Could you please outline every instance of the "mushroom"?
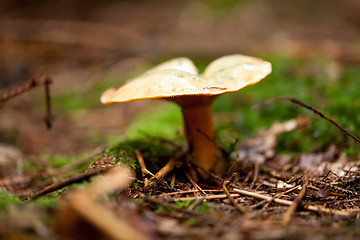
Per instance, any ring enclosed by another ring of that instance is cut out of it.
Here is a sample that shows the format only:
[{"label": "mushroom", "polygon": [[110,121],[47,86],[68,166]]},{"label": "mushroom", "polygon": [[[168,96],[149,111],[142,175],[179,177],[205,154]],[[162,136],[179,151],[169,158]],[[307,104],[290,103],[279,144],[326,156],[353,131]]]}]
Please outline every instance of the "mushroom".
[{"label": "mushroom", "polygon": [[165,99],[176,103],[181,107],[185,131],[189,146],[189,150],[192,155],[192,161],[201,168],[218,172],[219,166],[217,159],[217,149],[214,143],[214,127],[211,106],[215,99],[220,95],[224,93],[237,91],[251,85],[255,84],[268,75],[271,71],[271,64],[263,60],[256,58],[237,54],[222,57],[215,60],[205,69],[204,73],[199,75],[197,69],[191,60],[183,57],[174,59],[161,64],[122,85],[108,89],[101,95],[101,102],[104,104],[109,104],[121,102],[128,102],[143,99]]}]

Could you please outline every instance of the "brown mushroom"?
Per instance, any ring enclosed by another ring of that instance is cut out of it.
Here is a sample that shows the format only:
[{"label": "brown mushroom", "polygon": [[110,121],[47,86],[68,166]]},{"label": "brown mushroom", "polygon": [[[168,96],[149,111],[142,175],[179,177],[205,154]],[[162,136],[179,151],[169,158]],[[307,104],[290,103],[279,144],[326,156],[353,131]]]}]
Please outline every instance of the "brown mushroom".
[{"label": "brown mushroom", "polygon": [[110,104],[120,102],[126,102],[143,99],[156,99],[160,98],[169,100],[178,104],[182,110],[185,130],[193,162],[206,170],[216,170],[217,156],[217,151],[214,142],[214,127],[211,106],[216,97],[223,93],[234,92],[251,85],[255,84],[268,75],[271,71],[271,64],[263,60],[257,58],[241,55],[228,55],[220,58],[212,62],[205,70],[203,74],[199,75],[197,70],[192,61],[186,58],[178,58],[165,62],[124,84],[118,87],[111,88],[104,92],[101,97],[101,102],[105,104]]}]

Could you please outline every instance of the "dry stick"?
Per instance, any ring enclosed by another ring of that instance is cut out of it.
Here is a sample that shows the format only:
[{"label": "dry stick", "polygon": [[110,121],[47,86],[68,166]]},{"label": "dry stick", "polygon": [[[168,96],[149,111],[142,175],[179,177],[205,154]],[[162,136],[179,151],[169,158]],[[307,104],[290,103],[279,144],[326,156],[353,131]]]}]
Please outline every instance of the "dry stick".
[{"label": "dry stick", "polygon": [[113,167],[107,167],[109,168],[97,169],[86,172],[77,174],[68,178],[52,184],[33,194],[29,196],[25,196],[21,198],[24,200],[32,200],[44,195],[65,187],[69,185],[74,183],[81,182],[88,179],[92,176],[96,175],[109,169]]},{"label": "dry stick", "polygon": [[51,109],[51,100],[50,93],[50,89],[49,85],[53,82],[48,78],[47,77],[45,83],[45,87],[46,105],[46,113],[45,122],[48,129],[51,129],[53,121],[54,120],[53,117]]},{"label": "dry stick", "polygon": [[252,189],[254,185],[257,180],[259,171],[259,163],[256,161],[254,165],[254,174],[253,179],[250,186],[250,189]]},{"label": "dry stick", "polygon": [[27,80],[23,83],[9,90],[2,93],[0,93],[0,103],[8,100],[23,93],[32,89],[33,88],[43,85],[45,86],[46,106],[46,113],[45,122],[48,129],[50,129],[52,125],[53,119],[51,112],[50,90],[49,85],[53,82],[50,78],[46,76],[43,76],[38,79],[36,79],[32,77]]},{"label": "dry stick", "polygon": [[320,181],[315,178],[310,178],[309,180],[310,182],[323,185],[328,186],[336,190],[352,195],[358,195],[358,193],[350,190],[346,189],[333,185],[333,184],[322,181]]},{"label": "dry stick", "polygon": [[203,194],[206,196],[207,195],[204,191],[191,177],[186,171],[185,174],[187,178],[188,178],[192,185],[196,188]]},{"label": "dry stick", "polygon": [[[360,212],[360,209],[339,210],[335,210],[323,207],[324,206],[316,205],[310,205],[306,204],[301,206],[303,208],[310,211],[327,213],[328,214],[335,214],[341,216],[345,216],[347,217],[355,213],[356,213]],[[233,191],[243,195],[249,196],[261,199],[270,200],[274,197],[270,196],[269,196],[261,194],[240,189],[238,189],[234,188]],[[294,203],[292,201],[276,198],[272,200],[276,203],[284,205],[290,206]]]},{"label": "dry stick", "polygon": [[159,180],[163,179],[170,171],[172,171],[178,162],[176,158],[171,158],[165,166],[161,169],[152,177],[150,179],[149,187],[151,187],[156,184]]},{"label": "dry stick", "polygon": [[63,173],[69,172],[74,169],[78,168],[87,164],[91,161],[96,157],[105,152],[105,151],[108,147],[107,145],[103,145],[94,149],[88,156],[74,163],[66,165],[53,169],[52,169],[45,173],[45,177],[49,178],[50,177],[57,176]]},{"label": "dry stick", "polygon": [[139,150],[137,149],[135,149],[135,153],[141,169],[141,174],[142,172],[143,179],[145,179],[145,174],[150,174],[148,175],[154,176],[154,174],[153,174],[148,170],[147,169],[143,158]]},{"label": "dry stick", "polygon": [[27,91],[31,90],[31,89],[42,85],[51,83],[51,81],[47,76],[43,76],[38,79],[36,79],[32,77],[27,80],[23,83],[15,87],[0,94],[0,102],[4,102]]},{"label": "dry stick", "polygon": [[[54,176],[57,176],[63,173],[68,172],[73,169],[75,169],[79,167],[89,163],[90,160],[104,152],[107,147],[99,147],[94,150],[89,156],[79,161],[72,164],[66,165],[62,167],[57,168],[50,170],[43,174],[43,176],[46,180],[50,179]],[[18,184],[31,181],[40,178],[38,174],[35,175],[27,176],[11,178],[12,179],[6,179],[0,180],[0,187],[13,184]]]},{"label": "dry stick", "polygon": [[76,214],[82,217],[86,221],[104,233],[111,237],[111,239],[132,239],[147,240],[151,238],[137,229],[135,225],[131,225],[128,220],[124,216],[118,215],[113,211],[97,201],[97,199],[104,195],[112,192],[117,189],[125,189],[131,182],[132,175],[131,172],[124,168],[116,167],[107,173],[95,179],[84,189],[77,189],[69,194],[67,199],[65,201],[66,205]]},{"label": "dry stick", "polygon": [[286,96],[282,96],[284,97],[279,97],[271,99],[268,100],[262,103],[254,105],[253,108],[254,109],[258,109],[262,107],[267,105],[272,104],[279,101],[287,100],[304,107],[310,110],[321,117],[325,119],[334,125],[349,136],[359,143],[360,143],[360,140],[351,133],[346,130],[341,126],[333,120],[328,117],[324,114],[315,108],[295,98]]},{"label": "dry stick", "polygon": [[129,239],[147,240],[151,238],[137,230],[134,226],[130,225],[124,217],[118,216],[112,211],[102,205],[98,203],[87,194],[83,191],[77,191],[68,197],[68,204],[70,208],[100,230],[105,233],[113,239],[124,240]]},{"label": "dry stick", "polygon": [[176,175],[174,173],[171,178],[170,184],[170,188],[173,189],[175,188],[176,179]]},{"label": "dry stick", "polygon": [[233,205],[242,213],[246,213],[248,212],[241,204],[237,203],[234,199],[230,194],[226,186],[229,182],[230,181],[225,181],[222,186],[223,189],[228,198]]},{"label": "dry stick", "polygon": [[[204,169],[201,167],[200,167],[196,164],[192,162],[189,162],[190,165],[197,170],[209,176],[209,177],[213,178],[213,180],[220,184],[221,183],[225,180],[224,179],[209,171]],[[221,185],[219,185],[219,190],[221,187]]]},{"label": "dry stick", "polygon": [[357,174],[360,175],[360,171],[353,170],[349,170],[343,169],[344,172]]},{"label": "dry stick", "polygon": [[[167,198],[168,201],[176,202],[179,201],[185,201],[196,200],[200,199],[205,200],[224,199],[229,197],[225,194],[219,194],[217,195],[209,195],[205,196],[187,197],[171,198]],[[241,195],[236,193],[237,194],[230,194],[230,196],[234,198],[234,197],[238,197]]]},{"label": "dry stick", "polygon": [[307,173],[305,171],[304,179],[304,183],[300,192],[293,202],[293,203],[288,209],[285,213],[283,219],[283,225],[287,226],[290,222],[292,214],[293,214],[301,202],[304,196],[307,189],[308,183],[309,185],[309,181]]},{"label": "dry stick", "polygon": [[232,172],[238,162],[239,161],[233,161],[232,165],[231,166],[227,172],[226,172],[224,177],[221,182],[221,183],[218,188],[219,190],[223,185],[223,183],[227,180],[229,176]]},{"label": "dry stick", "polygon": [[[160,197],[165,197],[174,195],[194,193],[200,192],[201,191],[197,189],[197,190],[180,191],[177,192],[163,193],[157,196]],[[207,192],[224,192],[221,190],[208,189],[208,190],[205,189],[202,191]]]},{"label": "dry stick", "polygon": [[278,198],[297,189],[300,187],[297,186],[293,187],[281,193],[273,195],[275,196],[270,199],[272,200],[267,201],[267,202],[262,208],[262,210],[265,210],[270,204],[273,200],[273,199]]},{"label": "dry stick", "polygon": [[[330,190],[329,195],[341,197],[346,197],[349,195],[343,194],[341,194],[333,192],[331,192]],[[319,191],[322,189],[317,187],[310,185],[309,184],[308,189],[316,190],[314,191]]]}]

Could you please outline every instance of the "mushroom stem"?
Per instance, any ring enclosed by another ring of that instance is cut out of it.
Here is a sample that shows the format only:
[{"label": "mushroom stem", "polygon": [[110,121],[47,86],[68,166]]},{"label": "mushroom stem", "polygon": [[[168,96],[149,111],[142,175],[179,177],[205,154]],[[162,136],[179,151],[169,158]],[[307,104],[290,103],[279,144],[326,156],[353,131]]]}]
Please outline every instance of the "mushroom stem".
[{"label": "mushroom stem", "polygon": [[214,143],[214,128],[212,112],[211,108],[211,104],[207,105],[183,108],[182,110],[186,135],[189,145],[190,151],[192,155],[194,163],[206,170],[212,169],[216,164],[217,159],[216,152],[216,146]]}]

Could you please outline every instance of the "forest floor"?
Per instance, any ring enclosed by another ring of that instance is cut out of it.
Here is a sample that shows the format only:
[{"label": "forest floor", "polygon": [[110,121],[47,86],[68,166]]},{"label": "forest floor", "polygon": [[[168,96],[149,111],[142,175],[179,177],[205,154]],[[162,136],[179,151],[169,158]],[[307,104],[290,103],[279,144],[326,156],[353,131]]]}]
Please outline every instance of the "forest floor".
[{"label": "forest floor", "polygon": [[[1,6],[0,33],[1,64],[0,103],[0,237],[6,239],[296,239],[358,239],[360,235],[360,168],[359,143],[324,118],[295,102],[300,101],[317,109],[354,135],[359,136],[360,117],[355,110],[360,108],[360,66],[360,49],[357,43],[360,23],[357,1],[346,0],[340,7],[336,1],[322,1],[297,5],[294,1],[274,1],[271,6],[267,1],[225,1],[224,5],[211,0],[196,4],[191,1],[152,1],[89,3],[79,0],[72,3],[58,1],[33,3],[4,1]],[[159,101],[141,101],[105,106],[99,102],[102,91],[119,84],[172,57],[185,56],[190,57],[202,72],[214,58],[231,53],[241,53],[263,58],[272,63],[273,72],[260,83],[240,91],[219,97],[213,107],[216,130],[216,144],[224,163],[225,175],[215,175],[191,164],[187,153],[180,110],[175,104]],[[165,176],[156,180],[151,176],[170,163],[174,168]],[[268,100],[283,96],[294,98],[261,105]]]}]

